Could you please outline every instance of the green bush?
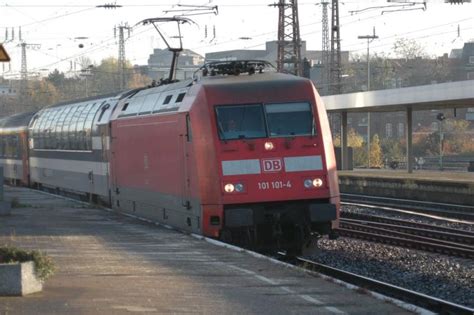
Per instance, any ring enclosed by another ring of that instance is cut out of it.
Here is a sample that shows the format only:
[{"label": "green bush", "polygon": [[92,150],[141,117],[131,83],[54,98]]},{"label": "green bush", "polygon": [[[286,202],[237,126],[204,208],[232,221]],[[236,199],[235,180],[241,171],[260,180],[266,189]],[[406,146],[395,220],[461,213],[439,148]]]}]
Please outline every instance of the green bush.
[{"label": "green bush", "polygon": [[0,263],[20,263],[29,261],[33,261],[35,264],[35,271],[36,275],[39,279],[43,281],[52,276],[55,270],[55,265],[50,257],[36,250],[28,251],[20,249],[10,246],[0,246]]},{"label": "green bush", "polygon": [[11,207],[14,208],[23,208],[32,207],[32,205],[26,204],[21,203],[17,197],[13,197],[15,198],[12,198],[11,203]]}]

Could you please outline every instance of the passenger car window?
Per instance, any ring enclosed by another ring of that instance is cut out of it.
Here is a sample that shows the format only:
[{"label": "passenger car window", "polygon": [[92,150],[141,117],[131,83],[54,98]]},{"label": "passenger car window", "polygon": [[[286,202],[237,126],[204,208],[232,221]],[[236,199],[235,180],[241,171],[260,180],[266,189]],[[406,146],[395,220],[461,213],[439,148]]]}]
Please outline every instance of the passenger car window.
[{"label": "passenger car window", "polygon": [[66,149],[68,144],[67,143],[67,138],[68,122],[70,119],[71,111],[75,108],[71,106],[69,106],[63,111],[61,119],[60,124],[58,127],[58,136],[57,134],[58,140],[58,149]]},{"label": "passenger car window", "polygon": [[72,150],[73,148],[73,144],[75,140],[75,120],[77,119],[78,113],[77,113],[80,108],[78,105],[72,107],[66,119],[63,127],[64,147],[65,150]]},{"label": "passenger car window", "polygon": [[84,130],[87,117],[88,114],[93,105],[94,104],[90,103],[84,106],[77,120],[76,129],[76,149],[79,150],[86,150],[86,143],[85,130]]},{"label": "passenger car window", "polygon": [[53,108],[49,110],[48,111],[46,115],[47,119],[45,124],[43,127],[43,149],[50,149],[52,144],[51,138],[52,132],[51,128],[55,117],[57,113],[57,108]]},{"label": "passenger car window", "polygon": [[50,129],[51,129],[50,138],[50,149],[58,149],[59,147],[60,133],[62,122],[63,118],[64,120],[63,113],[66,109],[65,107],[61,107],[56,110],[56,114],[53,119]]},{"label": "passenger car window", "polygon": [[86,118],[86,120],[84,124],[84,130],[85,134],[84,135],[85,149],[87,150],[91,150],[92,148],[92,141],[91,132],[94,119],[95,115],[96,115],[99,108],[99,103],[94,103],[89,112]]}]

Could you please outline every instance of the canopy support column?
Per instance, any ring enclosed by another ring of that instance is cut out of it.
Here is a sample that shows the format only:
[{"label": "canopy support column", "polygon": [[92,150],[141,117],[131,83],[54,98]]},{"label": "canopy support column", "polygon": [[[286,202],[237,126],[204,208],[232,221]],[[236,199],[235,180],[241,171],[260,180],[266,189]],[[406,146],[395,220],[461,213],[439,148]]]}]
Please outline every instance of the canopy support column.
[{"label": "canopy support column", "polygon": [[407,158],[407,169],[408,173],[412,173],[413,171],[413,164],[414,162],[412,144],[412,107],[408,106],[406,110],[406,129],[405,127],[406,132]]},{"label": "canopy support column", "polygon": [[341,114],[341,166],[341,170],[347,170],[349,169],[348,150],[348,122],[347,115],[348,117],[347,111],[342,111]]}]

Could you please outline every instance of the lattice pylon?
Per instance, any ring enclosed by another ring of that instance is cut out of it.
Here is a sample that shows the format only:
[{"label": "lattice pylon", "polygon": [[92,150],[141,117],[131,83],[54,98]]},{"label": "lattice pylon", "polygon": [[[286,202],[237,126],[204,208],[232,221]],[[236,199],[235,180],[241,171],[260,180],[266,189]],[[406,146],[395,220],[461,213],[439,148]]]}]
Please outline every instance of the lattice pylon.
[{"label": "lattice pylon", "polygon": [[329,37],[328,14],[328,8],[329,2],[326,0],[321,0],[322,10],[322,61],[321,59],[322,67],[322,71],[321,76],[322,80],[322,89],[326,95],[329,91],[330,81],[330,58]]},{"label": "lattice pylon", "polygon": [[341,57],[340,36],[339,13],[338,4],[338,0],[332,0],[331,29],[331,47],[330,70],[330,94],[339,94],[342,92],[341,79],[342,70],[341,67]]},{"label": "lattice pylon", "polygon": [[277,69],[280,72],[291,73],[300,76],[302,75],[303,71],[301,55],[301,41],[299,28],[298,9],[297,0],[279,0],[279,3],[272,5],[279,8],[278,35]]}]

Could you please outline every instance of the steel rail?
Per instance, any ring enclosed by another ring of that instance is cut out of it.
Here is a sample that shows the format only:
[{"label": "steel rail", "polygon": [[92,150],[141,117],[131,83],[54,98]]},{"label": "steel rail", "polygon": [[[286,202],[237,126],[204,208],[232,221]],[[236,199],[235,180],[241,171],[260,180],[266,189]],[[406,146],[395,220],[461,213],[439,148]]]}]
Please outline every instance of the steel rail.
[{"label": "steel rail", "polygon": [[465,248],[434,243],[430,242],[413,240],[395,236],[390,236],[350,229],[342,228],[338,228],[337,233],[342,236],[367,240],[382,243],[401,246],[416,249],[432,252],[467,258],[474,258],[474,250],[472,250]]},{"label": "steel rail", "polygon": [[462,315],[467,314],[473,315],[474,309],[461,305],[433,297],[397,286],[379,281],[374,279],[359,275],[312,261],[301,257],[296,257],[297,263],[306,269],[330,276],[365,289],[372,291],[416,305],[441,314],[458,314]]},{"label": "steel rail", "polygon": [[352,225],[365,227],[365,230],[369,231],[371,227],[399,233],[399,235],[406,235],[406,237],[411,237],[412,239],[427,240],[438,243],[450,245],[455,244],[456,246],[474,249],[473,245],[474,243],[474,234],[473,236],[449,233],[426,229],[385,223],[375,222],[368,220],[341,218],[340,221],[343,225],[348,226]]},{"label": "steel rail", "polygon": [[474,221],[474,207],[470,206],[451,204],[430,202],[414,200],[392,198],[354,194],[341,194],[341,198],[343,202],[356,202],[358,203],[363,202],[369,205],[384,206],[393,206],[403,210],[409,210],[415,212],[439,215],[453,218],[471,220],[469,221]]},{"label": "steel rail", "polygon": [[341,218],[344,218],[384,223],[395,225],[398,225],[406,227],[411,227],[418,228],[451,234],[460,235],[466,236],[474,238],[474,232],[457,229],[441,226],[423,223],[417,222],[408,221],[399,219],[389,218],[381,216],[365,214],[349,212],[345,211],[341,211]]},{"label": "steel rail", "polygon": [[462,244],[454,242],[426,237],[407,233],[400,231],[394,230],[381,226],[373,226],[369,223],[363,222],[352,222],[345,219],[341,219],[339,228],[358,231],[366,232],[379,235],[386,236],[390,236],[403,238],[412,241],[425,242],[435,244],[443,245],[451,247],[456,247],[470,250],[474,251],[474,247],[466,244]]}]

